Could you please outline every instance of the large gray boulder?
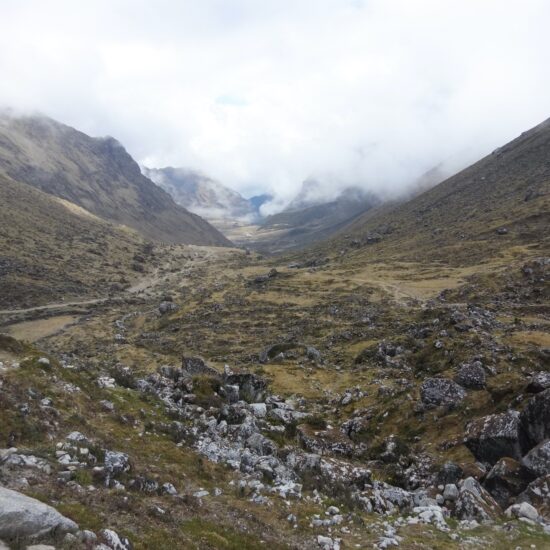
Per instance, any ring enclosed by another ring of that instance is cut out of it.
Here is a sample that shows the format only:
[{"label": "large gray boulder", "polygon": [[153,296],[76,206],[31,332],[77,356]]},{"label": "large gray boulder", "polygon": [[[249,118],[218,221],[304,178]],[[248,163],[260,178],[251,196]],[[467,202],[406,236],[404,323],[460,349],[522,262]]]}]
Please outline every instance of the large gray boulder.
[{"label": "large gray boulder", "polygon": [[525,455],[521,461],[523,466],[535,477],[541,477],[550,474],[550,438],[536,446]]},{"label": "large gray boulder", "polygon": [[496,519],[502,511],[497,503],[489,493],[480,485],[478,481],[471,477],[468,477],[460,483],[459,495],[455,505],[454,515],[459,519],[464,520],[468,520],[487,521]]},{"label": "large gray boulder", "polygon": [[500,458],[507,457],[517,460],[521,460],[522,452],[520,442],[520,419],[518,411],[508,411],[504,413],[490,415],[474,420],[468,424],[466,429],[465,444],[479,461],[492,464],[496,463]]},{"label": "large gray boulder", "polygon": [[524,443],[525,451],[547,439],[550,439],[550,389],[546,389],[532,397],[528,402],[521,414],[520,420],[525,439]]},{"label": "large gray boulder", "polygon": [[513,498],[526,489],[529,482],[533,479],[522,465],[517,460],[506,457],[500,459],[489,472],[484,480],[483,485],[503,509],[508,507],[512,502]]},{"label": "large gray boulder", "polygon": [[465,390],[458,384],[452,380],[444,378],[428,378],[423,383],[420,389],[422,402],[427,408],[431,408],[443,405],[454,407],[465,398],[466,394]]},{"label": "large gray boulder", "polygon": [[78,525],[73,521],[60,514],[57,510],[35,499],[4,487],[0,487],[0,538],[7,540],[17,540],[43,537],[49,535],[57,535],[78,530]]}]

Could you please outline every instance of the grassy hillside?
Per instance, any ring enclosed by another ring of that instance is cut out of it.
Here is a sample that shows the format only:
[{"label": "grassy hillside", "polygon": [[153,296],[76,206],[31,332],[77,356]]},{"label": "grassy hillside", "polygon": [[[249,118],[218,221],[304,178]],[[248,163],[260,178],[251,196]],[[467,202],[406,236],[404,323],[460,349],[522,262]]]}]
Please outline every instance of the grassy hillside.
[{"label": "grassy hillside", "polygon": [[388,258],[440,260],[456,264],[475,262],[513,246],[529,246],[534,249],[547,250],[549,245],[550,207],[550,119],[527,132],[508,144],[428,191],[403,204],[387,205],[371,210],[348,226],[337,240],[326,246],[332,247],[350,243],[361,249],[360,255],[367,254],[369,258]]},{"label": "grassy hillside", "polygon": [[25,184],[0,176],[0,298],[0,309],[13,307],[24,308],[73,297],[96,296],[105,294],[115,285],[125,285],[133,273],[135,278],[138,274],[133,267],[144,246],[143,240],[132,231],[116,227],[92,215],[75,205],[48,195]]}]

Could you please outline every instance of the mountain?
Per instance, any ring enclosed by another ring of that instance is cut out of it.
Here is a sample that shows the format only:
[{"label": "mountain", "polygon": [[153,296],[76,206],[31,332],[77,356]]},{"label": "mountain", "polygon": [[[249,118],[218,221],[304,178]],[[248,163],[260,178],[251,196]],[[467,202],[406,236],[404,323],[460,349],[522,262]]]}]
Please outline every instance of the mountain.
[{"label": "mountain", "polygon": [[314,183],[306,182],[297,196],[286,209],[279,213],[266,217],[261,223],[263,233],[271,230],[272,234],[256,244],[258,248],[274,252],[289,249],[298,248],[326,238],[338,231],[356,217],[379,203],[379,199],[375,196],[356,187],[351,187],[343,190],[334,200],[323,202],[313,191]]},{"label": "mountain", "polygon": [[[337,240],[351,242],[360,248],[368,244],[368,257],[415,259],[421,256],[426,259],[441,260],[453,263],[472,262],[497,254],[504,248],[514,246],[547,249],[549,244],[550,210],[550,118],[467,168],[407,202],[396,204],[385,204],[362,215],[343,230]],[[330,247],[338,245],[333,242],[326,245]]]},{"label": "mountain", "polygon": [[249,201],[242,197],[239,193],[200,173],[189,169],[168,167],[159,169],[154,169],[143,167],[143,173],[172,196],[176,203],[195,213],[208,219],[229,219],[252,218],[257,215],[257,208]]},{"label": "mountain", "polygon": [[138,165],[119,142],[112,138],[93,138],[70,127],[43,116],[14,116],[4,112],[0,117],[0,173],[20,182],[26,183],[44,192],[69,201],[108,221],[133,228],[149,239],[171,243],[184,243],[206,245],[228,245],[229,241],[206,221],[175,204],[171,197],[142,174]]},{"label": "mountain", "polygon": [[31,186],[0,175],[0,309],[10,307],[24,308],[72,298],[95,297],[104,295],[115,286],[126,285],[129,274],[136,273],[136,258],[142,258],[145,247],[142,239],[136,232],[106,222],[78,206],[38,190]]}]

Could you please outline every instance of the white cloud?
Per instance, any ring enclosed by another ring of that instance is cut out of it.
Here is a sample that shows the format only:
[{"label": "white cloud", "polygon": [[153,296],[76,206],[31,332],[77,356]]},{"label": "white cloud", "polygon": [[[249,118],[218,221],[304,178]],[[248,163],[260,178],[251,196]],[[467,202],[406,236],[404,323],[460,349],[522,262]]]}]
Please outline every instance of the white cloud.
[{"label": "white cloud", "polygon": [[24,109],[36,109],[94,135],[110,134],[118,138],[139,161],[156,166],[170,165],[196,168],[243,192],[268,190],[288,199],[308,176],[322,179],[330,189],[356,183],[375,190],[398,191],[441,160],[460,167],[549,116],[550,63],[549,4],[546,0],[385,0],[211,0],[191,1],[99,0],[80,2],[65,0],[0,0],[0,103]]}]

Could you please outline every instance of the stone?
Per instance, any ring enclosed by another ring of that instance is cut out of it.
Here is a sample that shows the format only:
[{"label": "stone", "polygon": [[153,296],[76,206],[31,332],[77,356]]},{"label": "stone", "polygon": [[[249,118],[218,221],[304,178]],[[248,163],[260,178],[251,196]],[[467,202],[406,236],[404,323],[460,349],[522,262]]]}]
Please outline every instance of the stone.
[{"label": "stone", "polygon": [[175,496],[178,494],[177,490],[173,484],[168,482],[164,483],[163,483],[160,489],[160,493],[166,495]]},{"label": "stone", "polygon": [[457,484],[463,476],[463,471],[460,466],[453,462],[449,461],[444,464],[439,471],[436,477],[436,485],[440,485]]},{"label": "stone", "polygon": [[519,518],[526,518],[532,521],[537,521],[539,518],[539,514],[537,510],[530,504],[526,502],[521,503],[512,505],[505,512],[506,516],[510,518],[514,517]]},{"label": "stone", "polygon": [[465,444],[479,461],[492,464],[496,463],[500,458],[509,457],[517,460],[521,460],[522,452],[520,441],[520,417],[518,411],[507,411],[506,413],[494,414],[474,420],[467,425],[465,439]]},{"label": "stone", "polygon": [[508,507],[511,499],[518,495],[525,490],[531,478],[519,462],[508,457],[504,457],[499,460],[488,473],[483,483],[484,489],[485,487],[502,508]]},{"label": "stone", "polygon": [[132,546],[130,542],[127,538],[121,537],[114,531],[109,529],[104,529],[99,532],[99,539],[109,548],[113,550],[132,550]]},{"label": "stone", "polygon": [[550,372],[543,371],[539,371],[534,374],[530,379],[528,384],[526,390],[531,393],[539,393],[545,390],[550,388]]},{"label": "stone", "polygon": [[267,408],[265,403],[252,403],[251,405],[250,403],[250,408],[253,414],[256,418],[265,418],[265,417],[267,413]]},{"label": "stone", "polygon": [[340,550],[340,545],[338,540],[334,540],[329,537],[321,535],[317,535],[317,543],[319,547],[323,550]]},{"label": "stone", "polygon": [[235,373],[226,377],[225,380],[226,384],[238,386],[240,398],[250,403],[264,402],[267,392],[267,384],[266,380],[259,376],[252,373]]},{"label": "stone", "polygon": [[229,403],[235,403],[240,400],[239,399],[239,386],[235,385],[228,384],[222,387],[224,388],[226,398]]},{"label": "stone", "polygon": [[476,361],[472,364],[466,363],[461,366],[453,379],[464,388],[480,390],[484,388],[486,384],[486,374],[481,362]]},{"label": "stone", "polygon": [[7,540],[14,539],[24,539],[44,536],[54,532],[58,534],[77,531],[79,527],[75,522],[64,516],[52,507],[32,498],[15,491],[0,486],[0,537]]},{"label": "stone", "polygon": [[520,419],[522,430],[525,435],[524,446],[524,450],[527,451],[534,446],[543,441],[550,438],[550,389],[546,389],[532,397],[528,402],[521,414]]},{"label": "stone", "polygon": [[458,487],[454,484],[447,484],[445,487],[442,495],[444,500],[453,502],[457,500],[459,496],[459,492]]},{"label": "stone", "polygon": [[315,347],[311,346],[307,346],[306,349],[306,355],[309,360],[319,364],[320,363],[322,363],[322,357],[320,352]]},{"label": "stone", "polygon": [[122,473],[126,472],[130,470],[129,458],[127,454],[125,453],[107,450],[105,453],[105,472],[107,475],[106,479],[107,483],[113,478]]},{"label": "stone", "polygon": [[182,356],[182,373],[184,376],[191,377],[204,375],[213,377],[220,378],[220,373],[215,369],[207,365],[201,358],[195,357],[190,357]]},{"label": "stone", "polygon": [[497,503],[487,491],[480,485],[478,481],[471,477],[462,481],[459,490],[459,495],[455,505],[454,514],[459,520],[476,520],[481,522],[495,519],[500,515],[501,511]]},{"label": "stone", "polygon": [[541,516],[543,516],[550,523],[550,475],[546,475],[531,482],[523,492],[516,498],[516,503],[526,502],[536,507]]},{"label": "stone", "polygon": [[173,302],[171,301],[163,301],[159,304],[158,308],[160,315],[164,315],[178,310],[179,306]]},{"label": "stone", "polygon": [[522,465],[535,477],[541,477],[550,474],[550,439],[548,439],[531,449],[521,460]]},{"label": "stone", "polygon": [[444,378],[428,378],[423,383],[420,389],[422,402],[427,408],[431,408],[444,405],[454,407],[465,398],[466,392],[462,387],[452,380]]}]

